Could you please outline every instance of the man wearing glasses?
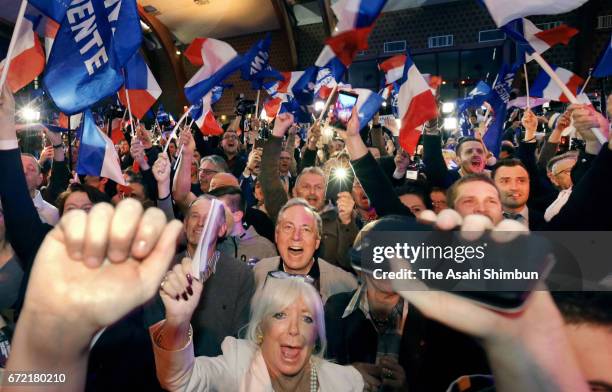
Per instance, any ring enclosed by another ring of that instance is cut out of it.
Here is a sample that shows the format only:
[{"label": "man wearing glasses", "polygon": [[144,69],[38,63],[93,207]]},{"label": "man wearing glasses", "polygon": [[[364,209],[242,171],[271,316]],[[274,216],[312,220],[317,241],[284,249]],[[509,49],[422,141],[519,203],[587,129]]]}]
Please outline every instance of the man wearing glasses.
[{"label": "man wearing glasses", "polygon": [[294,275],[307,275],[311,277],[324,302],[332,295],[343,292],[352,291],[357,288],[357,282],[353,275],[319,258],[315,254],[320,245],[321,240],[322,220],[318,213],[313,210],[306,200],[299,198],[289,200],[282,208],[279,213],[275,229],[275,241],[280,257],[267,258],[257,263],[254,268],[255,280],[258,287],[263,285],[269,272],[278,270]]}]

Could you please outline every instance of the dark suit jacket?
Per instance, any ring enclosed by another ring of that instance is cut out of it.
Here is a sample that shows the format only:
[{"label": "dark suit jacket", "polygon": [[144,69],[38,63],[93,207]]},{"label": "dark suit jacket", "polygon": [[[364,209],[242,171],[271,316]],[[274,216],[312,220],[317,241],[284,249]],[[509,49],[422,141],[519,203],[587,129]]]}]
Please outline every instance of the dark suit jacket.
[{"label": "dark suit jacket", "polygon": [[[400,345],[399,363],[404,369],[410,392],[445,391],[452,381],[462,375],[471,374],[490,374],[484,352],[474,340],[466,335],[457,332],[425,317],[414,306],[410,305]],[[341,318],[355,291],[348,293],[340,293],[329,298],[325,306],[325,319],[327,338],[327,358],[332,359],[343,365],[358,362],[375,363],[378,337],[373,325],[358,308],[345,318]]]},{"label": "dark suit jacket", "polygon": [[[253,273],[249,267],[233,258],[221,253],[215,272],[205,283],[200,302],[194,313],[192,321],[195,356],[216,356],[221,354],[221,344],[224,338],[228,336],[237,337],[241,328],[247,324],[249,317],[250,301],[255,289]],[[145,311],[147,324],[151,325],[164,318],[164,308],[161,299],[158,295]],[[185,255],[184,251],[175,257],[175,262],[180,262]]]}]

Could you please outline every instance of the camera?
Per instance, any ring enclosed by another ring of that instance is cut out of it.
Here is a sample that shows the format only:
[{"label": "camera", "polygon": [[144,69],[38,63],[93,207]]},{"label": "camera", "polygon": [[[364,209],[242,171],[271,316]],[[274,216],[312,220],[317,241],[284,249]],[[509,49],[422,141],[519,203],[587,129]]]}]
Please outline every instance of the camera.
[{"label": "camera", "polygon": [[245,98],[244,94],[240,94],[236,97],[235,112],[238,115],[243,116],[249,113],[254,114],[255,112],[255,100],[250,100]]}]

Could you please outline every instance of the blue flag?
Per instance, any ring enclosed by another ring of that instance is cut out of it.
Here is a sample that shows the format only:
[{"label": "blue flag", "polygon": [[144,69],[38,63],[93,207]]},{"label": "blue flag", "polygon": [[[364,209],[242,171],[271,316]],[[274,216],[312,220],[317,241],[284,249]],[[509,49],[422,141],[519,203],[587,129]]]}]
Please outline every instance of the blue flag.
[{"label": "blue flag", "polygon": [[598,77],[604,77],[612,75],[612,34],[607,46],[605,47],[603,52],[600,57],[592,73],[593,76]]},{"label": "blue flag", "polygon": [[261,89],[266,79],[281,80],[283,79],[282,74],[271,67],[269,63],[270,55],[269,51],[271,43],[270,33],[268,33],[265,38],[259,41],[250,48],[248,52],[244,54],[243,58],[244,62],[241,68],[241,76],[243,80],[251,81],[251,87],[255,90]]},{"label": "blue flag", "polygon": [[486,100],[491,106],[493,113],[493,120],[483,138],[483,140],[488,150],[492,152],[495,156],[499,155],[504,128],[504,123],[506,118],[507,108],[507,104],[510,99],[510,94],[514,77],[521,64],[520,60],[512,66],[504,63],[498,75],[496,84],[491,90]]},{"label": "blue flag", "polygon": [[477,108],[483,105],[491,91],[491,87],[490,87],[483,81],[479,81],[474,89],[469,92],[467,97],[463,99],[458,99],[457,104],[457,112],[462,113],[469,109]]},{"label": "blue flag", "polygon": [[314,93],[316,84],[317,76],[319,69],[315,66],[309,66],[304,72],[300,78],[295,83],[292,88],[293,95],[298,103],[302,106],[312,105],[314,101]]},{"label": "blue flag", "polygon": [[65,16],[68,8],[70,4],[70,0],[27,0],[31,5],[35,7],[45,15],[59,23],[61,23]]},{"label": "blue flag", "polygon": [[115,93],[123,83],[122,67],[140,46],[142,37],[135,0],[109,0],[105,1],[86,1],[70,6],[57,34],[47,65],[43,81],[47,91],[59,109],[66,114],[75,114],[93,105],[100,100]]}]

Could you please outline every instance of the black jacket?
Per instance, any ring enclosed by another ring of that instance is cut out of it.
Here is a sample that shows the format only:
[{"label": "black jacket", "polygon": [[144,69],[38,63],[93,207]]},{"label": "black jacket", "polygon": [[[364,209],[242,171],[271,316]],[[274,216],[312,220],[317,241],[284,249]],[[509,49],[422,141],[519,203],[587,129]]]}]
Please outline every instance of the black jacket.
[{"label": "black jacket", "polygon": [[[479,373],[490,374],[484,352],[473,339],[424,317],[414,306],[408,306],[408,313],[400,346],[399,362],[405,372],[410,392],[427,391],[445,391],[452,381],[462,375]],[[325,306],[325,319],[327,339],[327,348],[326,357],[343,365],[358,362],[375,363],[377,347],[377,333],[372,324],[358,308],[344,319],[342,315],[355,292],[337,294],[329,298]]]}]

